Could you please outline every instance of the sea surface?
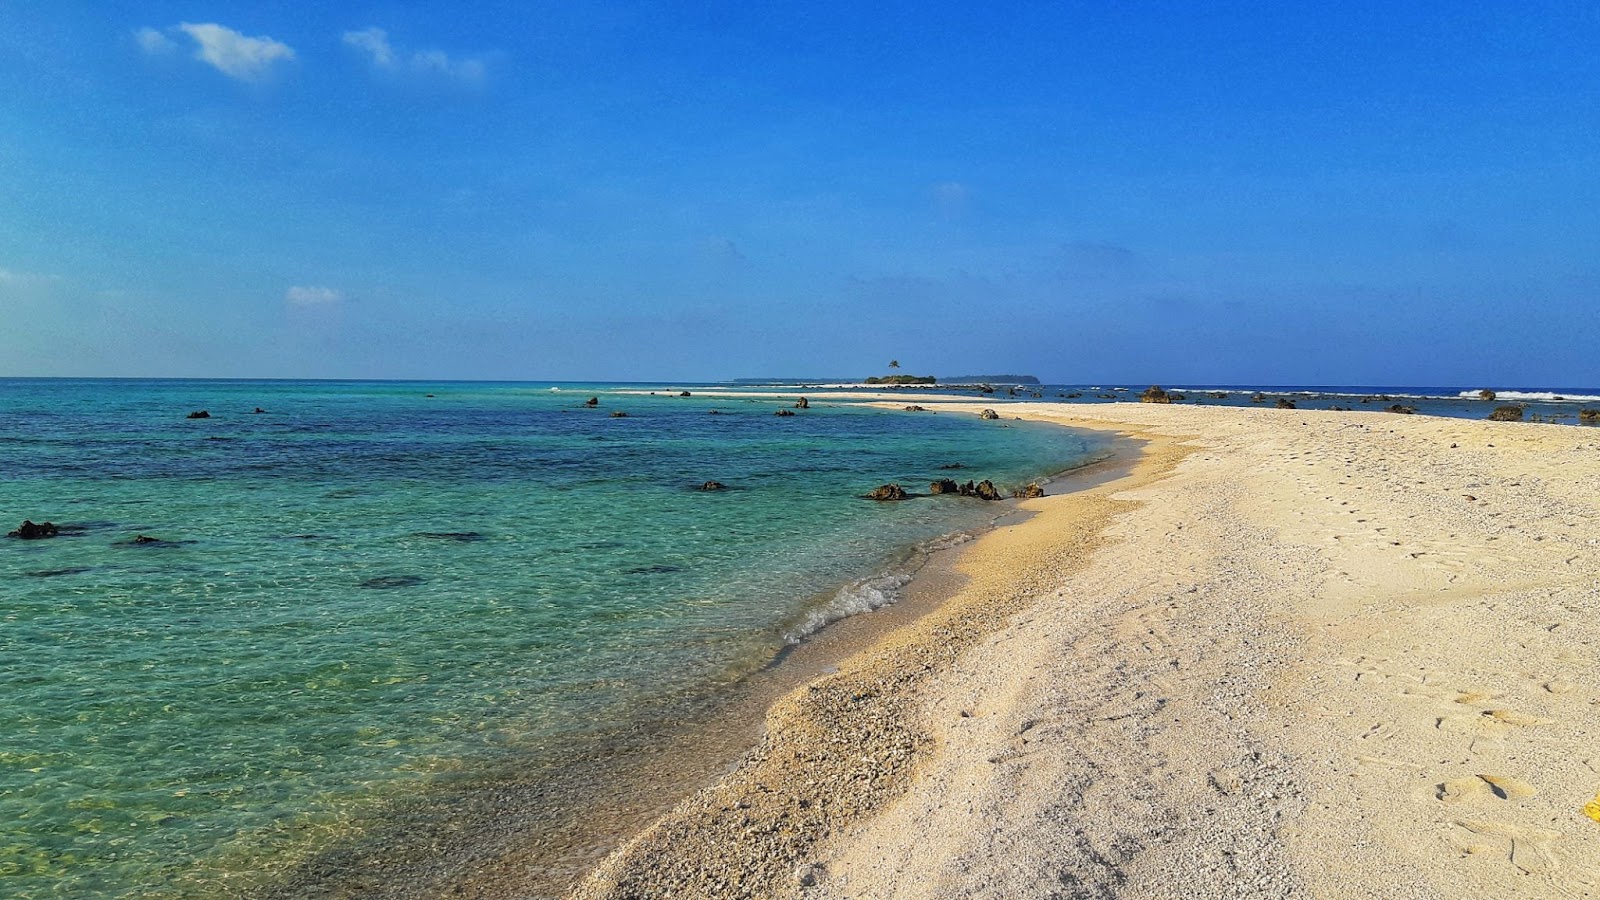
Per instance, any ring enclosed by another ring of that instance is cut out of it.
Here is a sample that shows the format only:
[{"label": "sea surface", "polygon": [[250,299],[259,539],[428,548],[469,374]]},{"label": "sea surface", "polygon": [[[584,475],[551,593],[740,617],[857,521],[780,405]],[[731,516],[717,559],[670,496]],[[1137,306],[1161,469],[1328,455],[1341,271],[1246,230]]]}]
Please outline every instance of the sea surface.
[{"label": "sea surface", "polygon": [[269,888],[302,859],[359,837],[397,804],[487,772],[556,770],[622,728],[648,729],[744,680],[829,621],[892,601],[926,547],[990,524],[1006,505],[946,496],[877,504],[859,496],[886,481],[916,489],[939,477],[991,478],[1004,490],[1105,456],[1103,439],[1066,429],[953,414],[887,412],[813,395],[811,408],[780,418],[798,394],[780,388],[761,398],[679,397],[680,386],[629,385],[0,379],[0,531],[47,519],[65,528],[54,540],[0,540],[0,890],[4,898],[246,896]]}]

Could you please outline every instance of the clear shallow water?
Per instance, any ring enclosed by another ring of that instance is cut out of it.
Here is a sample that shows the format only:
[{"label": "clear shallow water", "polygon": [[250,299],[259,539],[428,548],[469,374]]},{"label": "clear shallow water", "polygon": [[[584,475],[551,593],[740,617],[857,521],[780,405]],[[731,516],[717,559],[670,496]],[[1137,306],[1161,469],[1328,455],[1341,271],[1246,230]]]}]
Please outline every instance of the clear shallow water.
[{"label": "clear shallow water", "polygon": [[[820,403],[790,419],[772,415],[787,402],[627,395],[614,386],[467,384],[0,380],[0,522],[8,530],[25,518],[82,525],[81,535],[0,544],[0,897],[232,895],[259,887],[306,852],[353,835],[390,805],[440,782],[519,760],[551,767],[620,723],[663,717],[768,663],[791,636],[895,583],[892,567],[910,545],[991,521],[998,507],[947,496],[880,505],[856,496],[887,480],[914,488],[943,475],[993,479],[1004,489],[1085,461],[1102,447],[1067,429]],[[708,478],[729,485],[722,493],[693,489]],[[860,591],[840,589],[886,569]]]}]

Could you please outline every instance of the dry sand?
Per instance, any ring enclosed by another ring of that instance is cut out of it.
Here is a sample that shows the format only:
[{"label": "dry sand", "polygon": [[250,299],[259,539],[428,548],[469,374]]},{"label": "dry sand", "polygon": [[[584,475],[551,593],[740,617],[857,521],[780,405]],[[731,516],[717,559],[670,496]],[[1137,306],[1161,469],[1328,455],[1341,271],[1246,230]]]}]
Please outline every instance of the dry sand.
[{"label": "dry sand", "polygon": [[[689,799],[605,861],[577,888],[576,897],[1020,898],[1203,897],[1600,897],[1600,809],[1591,805],[1600,791],[1600,429],[1366,413],[1143,405],[1006,404],[1004,414],[1139,434],[1151,443],[1131,476],[1087,491],[1024,502],[1038,515],[968,544],[956,566],[968,580],[946,604],[772,707],[764,741],[728,778]],[[950,414],[975,414],[980,403],[916,401]]]}]

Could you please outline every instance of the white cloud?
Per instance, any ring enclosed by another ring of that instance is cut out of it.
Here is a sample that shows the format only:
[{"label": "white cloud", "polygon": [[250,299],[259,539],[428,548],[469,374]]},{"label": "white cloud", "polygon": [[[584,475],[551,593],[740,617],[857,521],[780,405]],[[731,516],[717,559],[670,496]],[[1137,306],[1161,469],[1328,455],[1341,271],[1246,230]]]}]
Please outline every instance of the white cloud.
[{"label": "white cloud", "polygon": [[292,306],[302,307],[325,306],[339,302],[342,298],[342,294],[337,290],[323,286],[291,286],[285,293],[285,302]]},{"label": "white cloud", "polygon": [[406,71],[414,74],[447,79],[468,84],[482,81],[486,74],[486,67],[483,61],[475,58],[453,58],[443,51],[431,49],[412,52],[408,55],[396,50],[391,43],[385,30],[374,26],[357,31],[348,31],[343,34],[344,43],[365,53],[374,69],[390,72]]},{"label": "white cloud", "polygon": [[177,26],[197,43],[196,58],[213,66],[228,76],[245,81],[258,81],[267,76],[276,63],[293,59],[295,54],[292,48],[269,37],[248,37],[236,31],[214,23],[197,24],[183,23]]},{"label": "white cloud", "polygon": [[160,31],[149,27],[144,27],[135,31],[134,36],[140,47],[146,54],[154,56],[168,54],[177,49],[177,44]]},{"label": "white cloud", "polygon": [[369,54],[373,66],[380,68],[391,68],[396,64],[393,49],[388,40],[386,32],[381,28],[370,27],[364,30],[344,32],[343,39],[345,44],[359,49]]}]

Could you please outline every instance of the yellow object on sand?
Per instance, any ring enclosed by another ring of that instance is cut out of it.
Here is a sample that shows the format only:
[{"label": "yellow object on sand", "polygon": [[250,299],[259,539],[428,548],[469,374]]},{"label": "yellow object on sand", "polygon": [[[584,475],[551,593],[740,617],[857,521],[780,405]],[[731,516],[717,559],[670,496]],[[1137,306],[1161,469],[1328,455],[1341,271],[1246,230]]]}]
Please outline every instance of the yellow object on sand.
[{"label": "yellow object on sand", "polygon": [[1597,794],[1595,798],[1583,807],[1583,811],[1586,816],[1600,824],[1600,794]]}]

